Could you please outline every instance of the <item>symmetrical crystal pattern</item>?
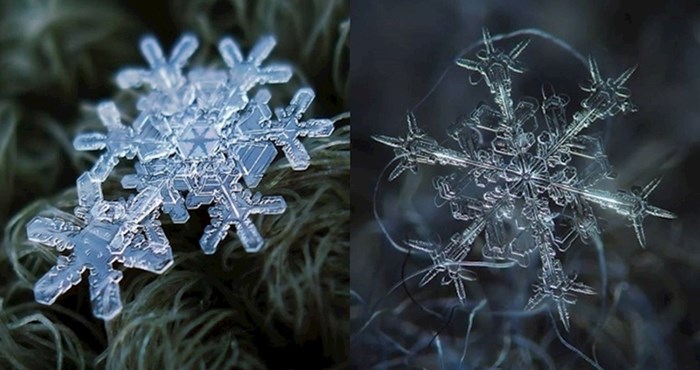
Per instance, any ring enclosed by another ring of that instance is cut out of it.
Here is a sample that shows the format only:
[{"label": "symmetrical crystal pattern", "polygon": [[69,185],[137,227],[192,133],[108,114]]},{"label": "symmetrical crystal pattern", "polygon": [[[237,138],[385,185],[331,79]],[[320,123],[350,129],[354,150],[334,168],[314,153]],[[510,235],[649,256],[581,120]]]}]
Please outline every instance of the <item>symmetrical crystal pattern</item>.
[{"label": "symmetrical crystal pattern", "polygon": [[[635,69],[628,69],[616,78],[603,78],[594,60],[589,58],[590,81],[581,88],[589,94],[581,103],[581,108],[567,121],[565,108],[569,100],[565,95],[557,94],[550,85],[542,88],[543,100],[541,104],[531,97],[514,102],[511,93],[511,75],[525,72],[525,68],[517,58],[528,45],[529,40],[521,42],[508,53],[495,48],[487,30],[483,34],[484,48],[478,52],[475,59],[459,59],[456,64],[473,72],[470,79],[473,85],[484,80],[496,105],[481,104],[467,118],[459,120],[448,128],[448,135],[457,142],[458,150],[445,147],[421,130],[412,114],[408,113],[408,134],[404,137],[373,136],[375,140],[393,148],[399,161],[388,177],[392,181],[406,170],[416,172],[419,165],[437,165],[455,168],[451,175],[436,177],[433,182],[438,198],[449,204],[453,217],[466,223],[466,229],[453,235],[445,245],[416,240],[407,240],[409,248],[430,254],[434,265],[419,284],[423,286],[442,273],[442,285],[453,284],[462,303],[467,299],[464,282],[475,278],[473,273],[464,267],[464,262],[478,236],[484,235],[483,255],[486,259],[512,261],[523,267],[529,266],[531,254],[539,255],[541,269],[539,280],[526,308],[531,310],[546,300],[554,303],[565,329],[569,329],[569,315],[567,306],[576,303],[575,293],[593,294],[595,290],[565,273],[556,252],[564,253],[575,239],[585,242],[600,232],[593,205],[609,209],[631,220],[642,248],[646,243],[642,222],[647,215],[670,219],[676,217],[672,213],[649,204],[647,198],[659,183],[659,179],[652,180],[646,187],[613,193],[594,188],[598,182],[613,175],[599,138],[584,134],[583,130],[593,123],[616,115],[635,111],[628,89],[623,86]],[[540,109],[546,124],[538,129],[537,114]]]},{"label": "symmetrical crystal pattern", "polygon": [[[262,37],[245,58],[233,40],[225,38],[217,46],[228,69],[194,68],[188,71],[184,67],[199,45],[194,35],[184,35],[177,43],[167,59],[154,37],[143,38],[141,48],[149,68],[126,68],[117,75],[117,83],[121,89],[140,88],[145,92],[137,101],[138,116],[130,124],[123,122],[117,106],[112,102],[101,103],[96,111],[108,132],[81,133],[74,139],[74,148],[82,151],[103,150],[95,165],[77,180],[79,205],[75,210],[76,222],[56,218],[36,217],[27,225],[28,239],[72,253],[59,256],[57,264],[35,284],[36,301],[50,305],[62,294],[80,282],[82,272],[89,269],[90,291],[95,316],[109,320],[122,310],[118,284],[122,274],[112,266],[116,263],[157,273],[163,273],[173,263],[171,247],[158,221],[161,212],[166,213],[175,224],[187,223],[191,209],[207,206],[212,221],[203,231],[199,244],[204,253],[212,255],[233,225],[246,252],[257,252],[264,246],[264,239],[250,218],[254,214],[281,214],[287,205],[281,196],[265,196],[253,191],[281,149],[294,170],[304,170],[310,165],[310,156],[299,139],[303,137],[325,137],[333,133],[333,121],[326,119],[301,120],[315,96],[310,88],[299,89],[287,107],[270,110],[270,91],[260,87],[251,100],[248,93],[257,86],[285,83],[292,77],[291,68],[286,65],[262,64],[275,46],[274,37]],[[121,177],[122,187],[137,190],[128,200],[104,201],[100,187],[122,158],[135,159],[135,172]]]}]

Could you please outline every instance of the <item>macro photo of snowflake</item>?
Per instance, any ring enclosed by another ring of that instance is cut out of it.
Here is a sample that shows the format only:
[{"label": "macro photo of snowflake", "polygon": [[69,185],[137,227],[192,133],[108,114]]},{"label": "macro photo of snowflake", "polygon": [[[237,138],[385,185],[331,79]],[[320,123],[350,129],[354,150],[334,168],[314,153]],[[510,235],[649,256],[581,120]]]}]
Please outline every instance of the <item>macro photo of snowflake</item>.
[{"label": "macro photo of snowflake", "polygon": [[350,5],[348,0],[255,0],[161,0],[145,1],[38,0],[0,2],[0,237],[0,369],[146,370],[151,369],[342,369],[348,364],[347,290],[349,285],[350,161]]},{"label": "macro photo of snowflake", "polygon": [[359,370],[700,369],[700,1],[418,0],[171,0],[132,1],[34,0],[0,2],[0,370],[301,369]]},{"label": "macro photo of snowflake", "polygon": [[[272,36],[262,37],[245,57],[233,39],[223,38],[217,46],[227,69],[199,68],[184,69],[198,46],[198,40],[192,34],[184,34],[167,57],[154,37],[145,37],[141,43],[141,51],[149,65],[148,69],[126,67],[115,78],[121,89],[143,88],[147,91],[137,102],[138,116],[131,122],[123,122],[115,102],[103,102],[96,109],[107,132],[80,133],[72,144],[79,151],[102,151],[97,162],[77,180],[79,204],[74,213],[80,222],[74,223],[56,218],[37,217],[26,226],[29,239],[71,254],[59,256],[58,263],[35,284],[34,291],[38,302],[51,305],[62,294],[81,281],[81,273],[89,270],[90,292],[94,316],[107,320],[114,318],[122,309],[119,286],[123,274],[114,268],[115,263],[161,274],[174,262],[170,244],[158,221],[161,212],[167,214],[174,224],[184,224],[190,219],[189,210],[207,206],[212,222],[204,228],[199,244],[204,254],[213,254],[232,226],[247,253],[261,251],[265,241],[250,217],[255,214],[271,215],[283,213],[287,207],[283,197],[253,192],[281,148],[293,170],[300,171],[309,168],[310,157],[299,138],[331,136],[334,126],[330,119],[301,119],[315,97],[310,88],[300,88],[287,106],[272,110],[268,105],[271,95],[267,89],[259,89],[251,99],[248,95],[251,89],[265,85],[286,83],[292,76],[291,66],[277,64],[262,65],[276,44]],[[125,175],[120,181],[125,189],[136,189],[137,193],[127,200],[107,201],[102,198],[101,186],[122,158],[135,159],[135,173]]]},{"label": "macro photo of snowflake", "polygon": [[654,369],[691,368],[697,365],[698,249],[698,151],[697,98],[699,49],[697,42],[695,11],[664,5],[637,8],[633,2],[592,3],[530,2],[466,2],[438,0],[429,4],[359,0],[355,33],[362,42],[353,60],[353,207],[350,308],[352,366],[359,369]]},{"label": "macro photo of snowflake", "polygon": [[447,129],[448,136],[457,142],[458,149],[452,149],[426,134],[412,114],[408,113],[408,131],[405,137],[373,136],[376,141],[394,149],[398,163],[389,175],[390,182],[407,171],[417,173],[420,165],[448,167],[454,169],[450,175],[434,177],[433,184],[439,198],[449,205],[453,218],[465,223],[463,231],[456,233],[445,243],[410,239],[405,242],[410,249],[429,255],[433,264],[418,285],[425,286],[438,277],[443,285],[452,285],[463,305],[468,299],[464,283],[477,279],[466,260],[478,237],[483,235],[485,242],[481,251],[485,260],[510,262],[521,267],[537,266],[533,259],[539,257],[539,281],[534,287],[525,309],[530,310],[551,303],[565,329],[570,329],[570,308],[581,295],[596,294],[594,289],[567,272],[560,258],[574,242],[587,243],[601,233],[595,208],[607,209],[627,219],[633,227],[641,248],[646,245],[643,221],[648,216],[669,219],[676,218],[673,213],[650,204],[647,199],[660,182],[658,177],[644,186],[612,192],[595,188],[601,180],[611,178],[613,173],[600,138],[588,134],[597,122],[636,110],[625,84],[634,73],[633,67],[614,77],[603,77],[593,57],[588,60],[590,79],[580,87],[588,94],[576,112],[568,116],[566,110],[570,99],[549,85],[542,86],[542,102],[530,97],[518,99],[511,95],[512,78],[527,71],[518,58],[527,48],[529,39],[523,40],[509,51],[502,51],[495,46],[488,30],[483,29],[483,48],[473,57],[456,60],[459,66],[472,72],[469,80],[472,85],[485,84],[493,99],[492,104],[482,104]]}]

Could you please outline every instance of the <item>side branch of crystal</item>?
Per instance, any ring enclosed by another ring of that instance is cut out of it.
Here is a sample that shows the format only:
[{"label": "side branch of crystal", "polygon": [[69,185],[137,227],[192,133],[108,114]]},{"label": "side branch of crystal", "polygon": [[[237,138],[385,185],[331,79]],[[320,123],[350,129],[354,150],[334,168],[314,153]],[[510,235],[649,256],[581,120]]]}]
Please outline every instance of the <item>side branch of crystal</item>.
[{"label": "side branch of crystal", "polygon": [[[538,253],[541,269],[534,293],[526,308],[531,310],[546,300],[553,303],[565,328],[570,328],[568,306],[575,303],[575,293],[594,294],[593,289],[565,274],[556,253],[564,253],[576,239],[585,242],[600,232],[592,205],[608,209],[627,218],[633,225],[641,247],[647,245],[642,222],[647,215],[671,219],[675,214],[649,204],[647,198],[660,182],[658,178],[644,187],[612,193],[597,189],[594,185],[613,174],[599,137],[583,134],[584,130],[597,121],[637,110],[630,100],[630,92],[624,85],[634,71],[632,67],[616,78],[603,78],[595,61],[589,57],[590,81],[581,87],[589,94],[581,103],[581,108],[568,119],[565,110],[570,98],[556,92],[549,84],[542,87],[542,104],[528,97],[514,103],[511,93],[511,73],[525,73],[525,68],[518,58],[528,45],[529,40],[522,41],[507,53],[496,48],[488,32],[483,30],[484,48],[476,54],[476,59],[460,58],[456,64],[473,72],[470,80],[474,85],[484,80],[493,98],[496,108],[483,104],[448,128],[448,135],[457,142],[458,150],[442,145],[419,127],[412,113],[407,114],[408,131],[404,137],[374,136],[375,140],[394,149],[398,163],[389,176],[392,181],[406,171],[417,172],[420,165],[438,165],[453,168],[452,174],[435,178],[433,183],[439,199],[449,203],[453,218],[467,223],[464,232],[455,234],[446,245],[413,240],[405,242],[410,248],[430,254],[434,265],[419,284],[423,286],[442,273],[442,285],[454,284],[461,302],[465,304],[467,297],[463,282],[475,278],[467,267],[466,259],[477,237],[484,234],[483,255],[485,259],[512,261],[523,268],[530,265],[533,253]],[[537,125],[538,110],[542,113],[545,125]],[[588,166],[577,168],[583,161],[590,161]]]},{"label": "side branch of crystal", "polygon": [[[233,226],[245,250],[252,253],[261,250],[265,240],[250,217],[255,214],[281,214],[287,205],[281,196],[264,196],[254,190],[281,149],[295,171],[309,168],[311,158],[299,138],[306,137],[328,137],[333,131],[333,121],[325,119],[302,119],[315,96],[310,88],[299,88],[287,107],[272,109],[268,106],[270,91],[258,88],[253,100],[247,94],[256,87],[288,82],[293,74],[289,65],[263,63],[276,44],[273,36],[262,37],[245,57],[233,39],[225,38],[217,45],[226,68],[185,68],[198,46],[198,40],[188,33],[176,43],[168,57],[153,36],[141,40],[141,51],[148,64],[147,68],[127,68],[118,73],[116,81],[121,89],[138,89],[141,93],[136,106],[138,114],[131,123],[126,121],[113,101],[98,104],[97,113],[107,132],[82,133],[74,139],[74,148],[83,151],[102,151],[96,163],[77,180],[79,205],[75,210],[76,221],[42,217],[35,218],[26,226],[29,239],[71,254],[58,256],[57,264],[35,284],[36,300],[50,305],[61,295],[80,282],[84,271],[88,270],[94,315],[109,320],[121,311],[118,283],[122,274],[113,267],[116,261],[126,267],[162,273],[172,264],[172,253],[169,242],[158,221],[161,212],[166,213],[175,224],[186,223],[190,217],[189,210],[208,205],[211,222],[203,231],[199,244],[205,254],[213,254]],[[127,200],[104,201],[100,186],[111,174],[122,158],[135,160],[135,171],[122,177],[122,187],[138,192]]]}]

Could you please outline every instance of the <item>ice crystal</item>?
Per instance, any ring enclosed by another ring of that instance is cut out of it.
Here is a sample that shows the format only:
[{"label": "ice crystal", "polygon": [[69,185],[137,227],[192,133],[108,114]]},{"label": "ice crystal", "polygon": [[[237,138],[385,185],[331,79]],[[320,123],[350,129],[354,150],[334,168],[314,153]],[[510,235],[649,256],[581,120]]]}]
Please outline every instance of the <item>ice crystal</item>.
[{"label": "ice crystal", "polygon": [[113,264],[118,261],[128,267],[133,267],[157,273],[165,271],[173,262],[170,246],[157,219],[160,196],[156,188],[148,188],[127,200],[107,201],[103,199],[99,183],[92,180],[88,174],[83,174],[77,181],[79,195],[79,205],[75,210],[75,214],[79,219],[79,224],[57,218],[36,217],[27,224],[27,232],[29,240],[42,243],[56,248],[60,251],[67,250],[73,251],[69,256],[59,255],[56,265],[37,281],[34,288],[36,301],[46,304],[53,304],[58,297],[80,282],[84,271],[89,269],[90,293],[94,315],[104,319],[111,319],[121,311],[121,304],[118,283],[122,277],[122,273],[114,268]]},{"label": "ice crystal", "polygon": [[[554,303],[564,327],[569,330],[569,314],[567,306],[576,303],[575,293],[595,294],[593,289],[565,273],[557,255],[566,251],[574,240],[586,241],[600,232],[593,205],[612,210],[630,220],[642,247],[646,244],[642,222],[647,215],[671,219],[675,217],[672,213],[649,204],[647,198],[659,183],[659,179],[652,180],[646,187],[613,193],[593,187],[601,180],[611,177],[612,172],[599,139],[581,132],[596,121],[637,110],[630,100],[630,92],[624,85],[635,69],[628,69],[616,78],[603,78],[594,60],[589,58],[590,81],[582,88],[588,95],[570,121],[566,119],[567,96],[555,93],[551,86],[543,86],[541,106],[532,98],[525,98],[514,104],[511,94],[511,75],[524,72],[525,68],[517,58],[528,45],[529,40],[519,43],[508,53],[494,47],[489,31],[483,30],[484,48],[472,59],[458,59],[456,64],[473,72],[469,80],[475,85],[484,80],[493,98],[496,108],[487,104],[480,105],[465,119],[461,119],[449,127],[447,134],[458,143],[459,150],[445,147],[421,130],[412,114],[408,114],[408,134],[399,138],[377,135],[374,139],[394,149],[399,162],[388,177],[392,181],[408,169],[415,173],[420,165],[440,165],[456,169],[449,175],[436,177],[433,182],[439,197],[449,203],[453,218],[468,223],[464,230],[453,235],[446,245],[417,240],[407,240],[408,247],[431,255],[433,266],[419,284],[423,286],[442,273],[442,285],[453,284],[462,304],[467,300],[464,283],[475,278],[473,273],[465,267],[465,260],[478,236],[484,235],[483,255],[486,259],[512,261],[523,267],[529,266],[530,254],[538,253],[541,263],[539,281],[525,309],[532,309],[546,301]],[[541,109],[546,126],[538,130],[537,109]],[[588,159],[592,164],[581,170],[574,165]]]},{"label": "ice crystal", "polygon": [[[118,284],[122,273],[113,267],[114,262],[161,274],[172,264],[172,250],[158,220],[160,212],[167,213],[174,224],[186,223],[189,218],[188,210],[208,205],[212,223],[205,227],[199,244],[204,253],[212,254],[233,225],[246,252],[258,252],[264,244],[264,239],[250,218],[251,214],[278,214],[285,211],[287,205],[281,196],[264,196],[253,191],[278,153],[276,147],[280,148],[295,170],[305,170],[309,165],[310,158],[299,137],[327,137],[333,132],[333,121],[326,119],[301,120],[314,98],[313,90],[306,88],[299,89],[287,107],[274,109],[274,117],[269,106],[270,92],[260,88],[251,101],[247,94],[257,86],[287,82],[292,77],[291,68],[286,65],[262,65],[276,43],[273,37],[263,37],[245,58],[233,40],[226,38],[217,45],[228,69],[196,68],[187,71],[183,69],[199,45],[193,35],[185,35],[177,43],[167,59],[154,37],[146,37],[141,43],[141,50],[149,65],[149,69],[129,68],[118,73],[117,82],[120,88],[146,88],[137,103],[138,116],[129,124],[122,122],[118,107],[112,102],[101,103],[97,110],[107,133],[82,133],[74,139],[76,150],[103,150],[101,155],[91,169],[77,180],[79,205],[75,210],[76,221],[38,216],[27,225],[28,239],[72,253],[59,256],[56,265],[36,283],[34,290],[37,301],[49,305],[81,280],[81,274],[88,269],[94,315],[109,320],[122,310]],[[138,192],[127,200],[104,201],[100,184],[107,179],[121,158],[135,159],[135,172],[120,179],[124,188]]]}]

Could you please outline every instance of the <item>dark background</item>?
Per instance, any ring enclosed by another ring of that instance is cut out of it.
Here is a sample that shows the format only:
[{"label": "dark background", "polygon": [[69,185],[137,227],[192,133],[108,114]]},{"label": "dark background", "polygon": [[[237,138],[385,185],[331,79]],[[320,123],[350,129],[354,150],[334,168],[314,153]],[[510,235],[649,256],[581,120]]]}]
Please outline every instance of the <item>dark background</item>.
[{"label": "dark background", "polygon": [[[619,176],[603,186],[611,190],[645,184],[658,175],[664,180],[651,197],[652,203],[679,215],[675,221],[646,218],[645,225],[649,244],[645,250],[638,246],[632,228],[615,214],[595,209],[606,227],[603,232],[609,277],[608,289],[594,298],[584,297],[571,309],[573,328],[567,340],[591,356],[590,328],[600,322],[595,313],[604,296],[609,303],[615,300],[615,288],[630,288],[620,296],[618,309],[608,313],[602,342],[608,343],[609,350],[596,349],[599,362],[604,368],[673,368],[694,369],[700,367],[700,302],[697,281],[700,276],[699,213],[700,105],[700,7],[697,2],[581,1],[385,1],[357,0],[352,2],[351,102],[353,118],[351,268],[352,308],[351,362],[355,368],[403,366],[437,368],[438,357],[432,335],[442,332],[445,365],[448,369],[450,356],[460,357],[469,310],[450,313],[454,291],[435,282],[419,290],[415,279],[387,295],[393,285],[431,262],[421,255],[407,256],[393,249],[380,230],[372,213],[374,188],[384,166],[394,157],[390,149],[369,139],[374,133],[400,137],[406,133],[405,112],[418,104],[446,72],[433,93],[415,111],[420,126],[439,141],[446,139],[445,129],[461,114],[470,113],[480,100],[489,100],[486,85],[469,86],[469,71],[450,66],[461,50],[481,38],[481,27],[487,27],[494,36],[533,27],[560,38],[584,56],[594,55],[604,76],[617,76],[629,66],[639,66],[627,84],[638,112],[595,124],[586,132],[599,132],[605,139],[605,151]],[[377,198],[377,208],[390,236],[399,243],[406,237],[447,237],[463,226],[450,218],[449,210],[434,206],[430,178],[441,171],[423,166],[417,175],[406,173],[389,185],[382,177]],[[547,81],[572,98],[567,110],[569,119],[583,96],[577,86],[587,78],[586,67],[563,49],[535,36],[520,58],[530,71],[514,77],[513,97],[532,96],[541,101],[539,86]],[[553,357],[558,368],[590,368],[552,337],[551,322],[543,314],[525,319],[517,332],[537,343]],[[516,307],[529,296],[528,284],[515,295],[501,287],[512,282],[501,275],[479,270],[479,283],[467,285],[470,297],[487,297],[491,310],[500,310],[499,301]],[[574,248],[563,262],[566,270],[578,269],[582,279],[600,291],[594,247],[582,245]],[[499,335],[494,345],[479,345],[498,324],[476,321],[470,343],[471,358],[486,354],[481,366],[491,362],[502,346]],[[495,43],[497,48],[508,50],[525,37]],[[440,315],[437,319],[418,307],[418,302],[431,305]],[[406,304],[400,311],[382,313],[365,326],[372,314]],[[472,253],[470,260],[481,260],[480,253]],[[411,354],[398,350],[397,342]],[[448,351],[450,345],[456,346],[455,353]],[[474,308],[474,298],[467,310]]]}]

